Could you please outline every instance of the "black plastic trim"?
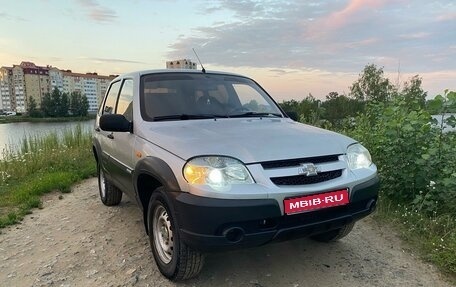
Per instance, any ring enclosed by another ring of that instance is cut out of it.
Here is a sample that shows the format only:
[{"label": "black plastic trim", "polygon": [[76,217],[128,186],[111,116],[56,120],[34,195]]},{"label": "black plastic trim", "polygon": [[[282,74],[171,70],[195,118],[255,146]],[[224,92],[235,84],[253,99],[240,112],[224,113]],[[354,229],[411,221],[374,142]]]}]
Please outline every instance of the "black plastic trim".
[{"label": "black plastic trim", "polygon": [[151,176],[158,180],[168,191],[176,191],[180,189],[178,182],[172,170],[166,162],[159,158],[148,156],[137,162],[136,166],[133,173],[133,181],[135,185],[135,190],[139,190],[137,186],[139,176],[146,174]]},{"label": "black plastic trim", "polygon": [[283,160],[279,160],[271,161],[261,162],[262,167],[266,170],[269,169],[286,168],[293,167],[297,167],[304,163],[312,163],[314,164],[330,162],[335,162],[339,161],[339,156],[342,154],[335,154],[333,155],[329,155],[312,157],[304,158],[299,158]]},{"label": "black plastic trim", "polygon": [[[220,199],[208,198],[180,192],[172,192],[168,193],[175,207],[176,215],[179,221],[181,237],[187,244],[198,250],[207,251],[229,250],[262,245],[274,241],[281,241],[300,237],[304,237],[339,228],[347,224],[365,217],[374,211],[379,189],[379,181],[377,177],[352,188],[350,204],[311,212],[292,215],[282,215],[278,203],[275,199]],[[244,233],[239,236],[239,240],[230,240],[225,234],[234,228]]]}]

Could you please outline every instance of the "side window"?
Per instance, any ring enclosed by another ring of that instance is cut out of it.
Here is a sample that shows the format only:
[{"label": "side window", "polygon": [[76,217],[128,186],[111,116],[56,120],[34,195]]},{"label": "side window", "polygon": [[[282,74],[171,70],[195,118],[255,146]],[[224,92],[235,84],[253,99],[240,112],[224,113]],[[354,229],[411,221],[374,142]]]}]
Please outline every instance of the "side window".
[{"label": "side window", "polygon": [[133,80],[129,79],[126,79],[123,83],[119,98],[117,105],[117,109],[116,114],[120,114],[124,115],[127,120],[132,121],[133,119]]},{"label": "side window", "polygon": [[117,100],[117,96],[119,91],[121,82],[119,81],[114,83],[113,83],[110,88],[107,96],[105,102],[103,109],[103,114],[112,114],[114,113]]}]

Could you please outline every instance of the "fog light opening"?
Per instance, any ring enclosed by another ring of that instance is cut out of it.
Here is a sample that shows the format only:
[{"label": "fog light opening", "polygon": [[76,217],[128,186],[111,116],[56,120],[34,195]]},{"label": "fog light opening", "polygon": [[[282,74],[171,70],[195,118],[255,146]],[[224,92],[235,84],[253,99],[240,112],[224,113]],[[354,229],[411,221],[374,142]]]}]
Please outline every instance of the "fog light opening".
[{"label": "fog light opening", "polygon": [[259,224],[261,228],[272,228],[277,226],[277,220],[271,218],[268,218],[261,220]]}]

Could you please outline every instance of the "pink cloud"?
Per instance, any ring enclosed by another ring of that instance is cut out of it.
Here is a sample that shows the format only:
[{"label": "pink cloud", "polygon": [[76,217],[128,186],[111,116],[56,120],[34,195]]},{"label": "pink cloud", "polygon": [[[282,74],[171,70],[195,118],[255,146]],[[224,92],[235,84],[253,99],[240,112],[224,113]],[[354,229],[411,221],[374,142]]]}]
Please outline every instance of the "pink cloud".
[{"label": "pink cloud", "polygon": [[421,39],[429,37],[431,34],[427,32],[420,32],[416,33],[408,34],[403,34],[399,36],[400,38],[407,39]]},{"label": "pink cloud", "polygon": [[456,12],[451,12],[453,13],[449,13],[443,14],[437,17],[437,20],[440,21],[447,21],[456,20]]},{"label": "pink cloud", "polygon": [[114,21],[117,17],[116,12],[111,9],[107,7],[102,6],[95,0],[77,0],[76,3],[77,3],[85,9],[87,14],[88,18],[96,22],[102,23],[106,23]]},{"label": "pink cloud", "polygon": [[322,34],[333,32],[353,22],[369,17],[367,13],[360,14],[369,9],[377,9],[382,7],[395,0],[351,0],[343,9],[334,12],[330,14],[323,18],[316,20],[310,27],[308,36],[313,37],[317,37]]}]

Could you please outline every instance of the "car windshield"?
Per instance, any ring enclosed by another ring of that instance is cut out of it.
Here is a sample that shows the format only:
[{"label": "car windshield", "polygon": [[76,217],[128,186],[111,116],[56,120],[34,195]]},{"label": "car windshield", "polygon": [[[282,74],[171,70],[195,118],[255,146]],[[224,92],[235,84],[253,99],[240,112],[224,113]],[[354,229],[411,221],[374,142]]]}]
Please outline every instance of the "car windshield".
[{"label": "car windshield", "polygon": [[141,113],[144,120],[148,121],[181,120],[237,117],[283,117],[281,111],[270,97],[253,81],[245,77],[218,74],[174,73],[147,74],[141,78]]}]

